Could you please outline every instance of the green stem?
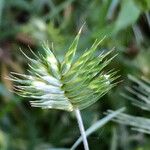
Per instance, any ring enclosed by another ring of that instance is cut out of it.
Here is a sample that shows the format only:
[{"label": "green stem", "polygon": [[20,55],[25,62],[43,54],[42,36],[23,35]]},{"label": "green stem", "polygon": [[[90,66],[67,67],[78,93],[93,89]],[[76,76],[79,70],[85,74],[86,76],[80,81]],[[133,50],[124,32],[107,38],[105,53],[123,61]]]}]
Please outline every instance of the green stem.
[{"label": "green stem", "polygon": [[78,123],[80,131],[83,141],[84,148],[85,150],[89,150],[89,148],[86,135],[85,132],[85,131],[82,119],[80,112],[80,110],[78,109],[76,109],[75,112]]}]

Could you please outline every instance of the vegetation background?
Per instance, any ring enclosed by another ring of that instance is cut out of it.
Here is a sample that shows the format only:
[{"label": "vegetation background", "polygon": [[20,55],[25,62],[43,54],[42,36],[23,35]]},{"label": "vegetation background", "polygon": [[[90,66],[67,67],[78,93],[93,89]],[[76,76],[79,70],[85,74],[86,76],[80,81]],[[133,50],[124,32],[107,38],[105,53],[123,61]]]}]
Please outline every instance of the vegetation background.
[{"label": "vegetation background", "polygon": [[[73,113],[55,110],[43,110],[36,108],[32,108],[29,104],[29,99],[22,98],[8,91],[13,88],[13,82],[4,79],[12,71],[23,73],[27,72],[27,61],[19,50],[20,46],[29,56],[33,57],[30,52],[28,46],[32,48],[35,53],[42,52],[41,45],[43,41],[53,42],[55,51],[61,59],[83,23],[85,24],[78,48],[78,56],[94,42],[95,38],[100,39],[107,35],[106,39],[99,48],[99,52],[103,50],[107,51],[114,47],[118,55],[113,63],[109,66],[118,70],[122,81],[98,102],[82,111],[83,120],[86,128],[90,127],[95,121],[105,116],[104,113],[109,109],[115,110],[125,105],[128,113],[139,116],[150,117],[149,113],[133,106],[121,96],[125,87],[128,83],[127,75],[131,74],[137,77],[143,76],[150,79],[150,11],[150,0],[61,0],[0,0],[0,150],[33,150],[50,149],[53,147],[70,147],[76,141],[80,134],[78,128],[76,119]],[[110,122],[108,124],[91,135],[88,140],[91,150],[150,150],[150,136],[131,130],[129,127]],[[77,149],[84,149],[81,144]]]}]

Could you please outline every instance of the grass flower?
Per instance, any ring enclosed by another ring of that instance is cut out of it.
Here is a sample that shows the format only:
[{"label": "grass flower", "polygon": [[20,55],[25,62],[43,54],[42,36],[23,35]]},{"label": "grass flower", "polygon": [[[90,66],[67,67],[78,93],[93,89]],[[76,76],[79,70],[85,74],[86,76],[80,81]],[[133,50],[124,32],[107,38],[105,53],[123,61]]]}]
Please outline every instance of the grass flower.
[{"label": "grass flower", "polygon": [[[112,57],[110,57],[112,50],[106,53],[102,53],[97,56],[95,54],[97,48],[103,40],[96,40],[92,46],[87,50],[74,62],[74,58],[76,51],[81,31],[81,28],[68,50],[62,62],[59,61],[52,50],[51,51],[47,44],[43,45],[43,49],[46,55],[39,54],[37,55],[31,50],[36,59],[30,58],[23,52],[22,52],[29,61],[29,75],[21,74],[12,72],[9,79],[15,82],[14,91],[20,96],[32,98],[37,100],[30,101],[32,107],[39,107],[45,109],[59,109],[69,111],[75,111],[79,122],[77,123],[82,124],[82,120],[80,117],[80,110],[85,108],[91,105],[97,101],[111,89],[114,85],[116,84],[112,82],[118,78],[116,75],[117,71],[111,70],[107,72],[104,72],[104,69],[111,61],[116,55]],[[84,130],[83,126],[79,129]]]}]

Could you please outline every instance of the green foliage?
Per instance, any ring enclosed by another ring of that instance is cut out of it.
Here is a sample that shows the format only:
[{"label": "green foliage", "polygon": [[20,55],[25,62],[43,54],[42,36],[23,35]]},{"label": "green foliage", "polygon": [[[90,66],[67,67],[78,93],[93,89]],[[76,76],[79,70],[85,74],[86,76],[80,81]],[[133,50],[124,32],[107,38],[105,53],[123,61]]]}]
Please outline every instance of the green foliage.
[{"label": "green foliage", "polygon": [[122,0],[121,6],[121,10],[118,17],[116,21],[115,28],[116,31],[120,31],[120,30],[125,28],[129,26],[134,24],[138,18],[140,14],[140,12],[139,8],[135,5],[134,1],[130,0]]},{"label": "green foliage", "polygon": [[148,11],[150,8],[150,4],[149,0],[141,0],[143,1],[139,0],[135,0],[136,3],[137,1],[137,3],[142,10],[144,11]]}]

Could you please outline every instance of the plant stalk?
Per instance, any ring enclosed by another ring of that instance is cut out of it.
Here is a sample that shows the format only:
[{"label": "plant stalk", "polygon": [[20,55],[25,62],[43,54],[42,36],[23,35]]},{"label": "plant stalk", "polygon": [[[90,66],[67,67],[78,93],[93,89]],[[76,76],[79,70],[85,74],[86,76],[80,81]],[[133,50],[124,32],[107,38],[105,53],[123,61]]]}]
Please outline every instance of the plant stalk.
[{"label": "plant stalk", "polygon": [[80,112],[80,110],[78,109],[76,109],[75,112],[77,120],[79,127],[81,135],[83,139],[83,143],[84,147],[85,150],[89,150],[89,148],[86,135],[85,132],[85,131],[82,119]]}]

